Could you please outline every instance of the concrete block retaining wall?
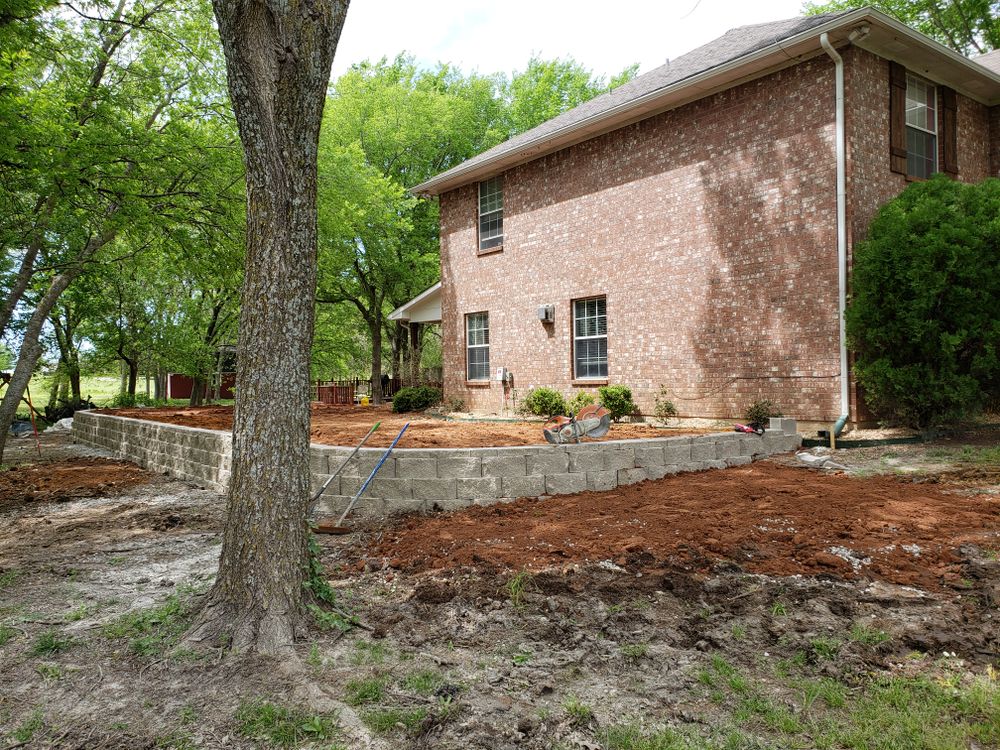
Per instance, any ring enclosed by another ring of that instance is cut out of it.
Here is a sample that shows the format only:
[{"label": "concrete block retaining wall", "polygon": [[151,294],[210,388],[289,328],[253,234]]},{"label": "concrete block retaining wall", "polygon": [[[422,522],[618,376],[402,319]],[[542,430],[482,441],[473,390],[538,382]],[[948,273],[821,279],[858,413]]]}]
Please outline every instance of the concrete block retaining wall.
[{"label": "concrete block retaining wall", "polygon": [[[785,420],[762,436],[731,433],[598,442],[575,445],[453,449],[395,449],[358,505],[358,515],[381,516],[394,512],[457,508],[473,504],[487,504],[521,497],[573,493],[585,490],[604,490],[676,473],[747,464],[757,458],[796,449],[802,444],[793,420]],[[73,436],[79,442],[100,447],[151,470],[166,472],[224,493],[231,470],[231,437],[229,433],[79,411],[74,417]],[[385,450],[381,448],[364,448],[332,482],[320,500],[320,513],[335,514],[344,508]],[[312,444],[311,465],[314,486],[318,489],[353,449]]]}]

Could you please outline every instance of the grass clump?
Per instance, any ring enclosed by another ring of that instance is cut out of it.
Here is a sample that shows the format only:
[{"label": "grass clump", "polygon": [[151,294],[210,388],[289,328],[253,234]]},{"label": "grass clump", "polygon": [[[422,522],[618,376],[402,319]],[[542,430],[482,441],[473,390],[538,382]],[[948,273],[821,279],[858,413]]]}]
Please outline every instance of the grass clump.
[{"label": "grass clump", "polygon": [[345,701],[348,705],[356,707],[380,702],[384,696],[385,681],[381,678],[374,677],[370,678],[349,680],[345,687]]},{"label": "grass clump", "polygon": [[647,643],[635,643],[631,644],[622,644],[619,649],[621,654],[626,658],[629,659],[637,660],[648,655],[649,647]]},{"label": "grass clump", "polygon": [[16,569],[8,569],[0,573],[0,591],[2,591],[9,587],[16,581],[20,574],[20,571]]},{"label": "grass clump", "polygon": [[586,727],[595,719],[593,709],[574,696],[568,696],[562,704],[571,725],[578,728]]},{"label": "grass clump", "polygon": [[865,646],[876,647],[890,640],[889,634],[879,629],[869,627],[857,622],[852,628],[849,634],[850,640]]},{"label": "grass clump", "polygon": [[819,637],[814,639],[810,643],[810,648],[813,656],[818,660],[834,660],[839,653],[842,643],[835,638]]},{"label": "grass clump", "polygon": [[669,728],[656,729],[648,731],[635,724],[616,724],[601,730],[598,734],[601,743],[609,750],[687,750],[701,745],[692,745],[690,739]]},{"label": "grass clump", "polygon": [[386,707],[388,708],[371,709],[362,713],[361,717],[366,726],[372,731],[381,734],[385,734],[396,730],[400,730],[412,736],[420,731],[429,713],[428,707],[419,707],[406,709],[397,707]]},{"label": "grass clump", "polygon": [[127,613],[104,627],[102,632],[106,637],[114,639],[128,639],[130,648],[137,656],[146,657],[161,655],[175,645],[190,623],[192,611],[189,603],[178,594],[173,594],[159,607]]},{"label": "grass clump", "polygon": [[27,744],[34,738],[35,734],[45,726],[44,715],[40,709],[37,709],[16,727],[12,734],[16,747],[19,744]]},{"label": "grass clump", "polygon": [[528,587],[532,584],[533,578],[531,574],[526,570],[522,570],[513,576],[506,584],[504,588],[513,606],[519,610],[523,608],[524,604],[524,595]]},{"label": "grass clump", "polygon": [[322,715],[310,714],[304,711],[283,706],[264,700],[255,700],[241,705],[235,716],[239,734],[249,739],[263,741],[277,747],[295,747],[307,742],[336,739],[340,733],[337,716],[332,714]]},{"label": "grass clump", "polygon": [[385,661],[387,654],[387,649],[382,643],[371,641],[360,640],[355,643],[354,652],[351,656],[351,662],[355,665],[374,665],[381,664]]},{"label": "grass clump", "polygon": [[15,629],[6,625],[0,625],[0,646],[4,645],[15,637],[18,631]]},{"label": "grass clump", "polygon": [[74,640],[68,637],[64,637],[57,631],[53,629],[49,629],[40,634],[31,648],[30,654],[34,656],[48,656],[68,650],[74,644]]},{"label": "grass clump", "polygon": [[434,670],[428,669],[413,671],[401,680],[401,686],[406,690],[421,695],[431,695],[444,683],[444,679],[441,674]]}]

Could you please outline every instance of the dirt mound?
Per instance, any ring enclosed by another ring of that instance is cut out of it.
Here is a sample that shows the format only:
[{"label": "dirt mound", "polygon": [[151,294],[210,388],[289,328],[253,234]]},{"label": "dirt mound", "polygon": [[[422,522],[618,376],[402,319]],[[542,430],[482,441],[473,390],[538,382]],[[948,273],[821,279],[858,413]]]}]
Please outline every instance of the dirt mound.
[{"label": "dirt mound", "polygon": [[[410,426],[398,445],[399,448],[492,447],[521,446],[543,444],[542,424],[538,422],[477,422],[448,420],[417,414],[393,414],[388,407],[349,407],[312,403],[311,441],[327,445],[356,445],[377,420],[383,423],[369,441],[367,447],[387,447],[405,423],[410,421]],[[127,409],[103,411],[120,416],[200,428],[228,431],[232,429],[232,407],[224,406],[178,408]],[[662,429],[644,424],[614,424],[604,440],[663,437],[712,432],[705,429]]]},{"label": "dirt mound", "polygon": [[984,494],[968,495],[946,493],[938,487],[885,477],[861,478],[815,473],[764,462],[750,466],[689,474],[619,488],[610,492],[591,492],[468,509],[441,516],[410,518],[369,550],[372,556],[387,558],[393,567],[412,571],[471,566],[483,569],[538,569],[570,563],[603,561],[637,570],[664,567],[706,570],[728,560],[749,571],[782,576],[826,574],[844,578],[867,577],[932,589],[961,581],[961,559],[955,552],[962,543],[996,544],[1000,518],[1000,496]]},{"label": "dirt mound", "polygon": [[25,464],[0,473],[0,509],[29,501],[51,502],[72,500],[80,498],[108,496],[128,488],[148,483],[153,475],[131,463],[101,458],[75,458],[51,463]]}]

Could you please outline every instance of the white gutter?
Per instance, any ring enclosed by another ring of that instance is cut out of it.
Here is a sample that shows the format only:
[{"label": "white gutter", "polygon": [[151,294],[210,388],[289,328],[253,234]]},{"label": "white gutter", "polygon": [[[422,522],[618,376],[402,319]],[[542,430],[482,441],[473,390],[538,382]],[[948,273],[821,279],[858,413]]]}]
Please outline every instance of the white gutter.
[{"label": "white gutter", "polygon": [[841,416],[837,422],[839,429],[835,428],[835,434],[840,431],[850,415],[848,368],[845,322],[847,275],[846,189],[846,143],[845,120],[844,79],[843,60],[829,41],[828,34],[824,31],[820,36],[820,44],[835,63],[836,111],[836,179],[837,223],[838,273],[838,313],[840,360],[840,386]]}]

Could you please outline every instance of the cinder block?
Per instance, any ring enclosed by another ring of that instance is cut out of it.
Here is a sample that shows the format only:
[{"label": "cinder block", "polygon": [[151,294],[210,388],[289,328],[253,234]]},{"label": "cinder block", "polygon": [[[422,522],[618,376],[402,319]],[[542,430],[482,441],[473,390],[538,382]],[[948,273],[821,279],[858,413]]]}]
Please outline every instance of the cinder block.
[{"label": "cinder block", "polygon": [[650,480],[656,480],[661,479],[666,476],[676,474],[681,470],[679,464],[668,464],[666,465],[646,467],[645,470]]},{"label": "cinder block", "polygon": [[511,477],[524,477],[527,475],[526,466],[526,455],[513,455],[501,456],[482,459],[482,473],[484,477],[490,476]]},{"label": "cinder block", "polygon": [[727,457],[725,460],[726,465],[730,467],[744,465],[752,463],[752,457],[744,455]]},{"label": "cinder block", "polygon": [[675,464],[682,464],[691,461],[691,449],[692,447],[690,443],[685,444],[671,445],[664,446],[664,463],[668,465]]},{"label": "cinder block", "polygon": [[411,458],[401,457],[396,459],[395,476],[399,478],[422,479],[433,479],[438,478],[437,460],[432,458]]},{"label": "cinder block", "polygon": [[481,478],[458,478],[456,484],[457,497],[475,500],[494,499],[500,496],[501,492],[501,479],[498,477],[485,477]]},{"label": "cinder block", "polygon": [[412,497],[416,499],[437,501],[438,500],[448,500],[457,498],[457,480],[453,478],[448,479],[436,478],[434,479],[415,479],[409,480],[412,488]]},{"label": "cinder block", "polygon": [[713,440],[712,442],[696,442],[691,445],[690,460],[694,462],[701,462],[715,460],[716,456],[716,444]]},{"label": "cinder block", "polygon": [[413,496],[411,490],[411,483],[413,480],[400,478],[384,477],[380,473],[372,482],[366,492],[366,495],[385,498],[409,498]]},{"label": "cinder block", "polygon": [[570,494],[583,491],[587,489],[587,475],[582,473],[569,474],[567,473],[560,473],[545,476],[545,486],[546,494]]},{"label": "cinder block", "polygon": [[587,480],[587,489],[594,491],[607,491],[613,489],[618,486],[617,471],[595,471],[586,474]]},{"label": "cinder block", "polygon": [[645,468],[653,466],[662,466],[664,463],[664,450],[661,445],[660,447],[637,447],[633,450],[635,455],[634,466]]},{"label": "cinder block", "polygon": [[478,478],[482,476],[482,459],[478,457],[464,456],[465,457],[445,458],[441,458],[437,460],[437,476],[440,478]]},{"label": "cinder block", "polygon": [[561,449],[553,448],[546,451],[526,456],[526,470],[528,475],[537,474],[566,474],[569,468],[569,454]]},{"label": "cinder block", "polygon": [[730,457],[738,456],[740,453],[740,443],[738,439],[734,440],[730,440],[721,440],[716,443],[716,459],[726,459]]},{"label": "cinder block", "polygon": [[630,469],[635,467],[635,453],[632,447],[617,447],[603,450],[604,456],[604,470],[609,470]]},{"label": "cinder block", "polygon": [[627,485],[637,483],[648,479],[648,475],[646,469],[640,468],[625,468],[618,470],[617,475],[619,485]]},{"label": "cinder block", "polygon": [[599,449],[592,448],[588,450],[571,450],[566,452],[569,458],[568,471],[574,473],[595,473],[604,471],[604,459],[603,452]]},{"label": "cinder block", "polygon": [[535,497],[545,494],[545,477],[541,475],[533,475],[531,476],[506,476],[502,477],[502,495],[504,498]]},{"label": "cinder block", "polygon": [[312,474],[328,474],[332,472],[329,466],[329,457],[324,451],[310,448],[310,470]]}]

